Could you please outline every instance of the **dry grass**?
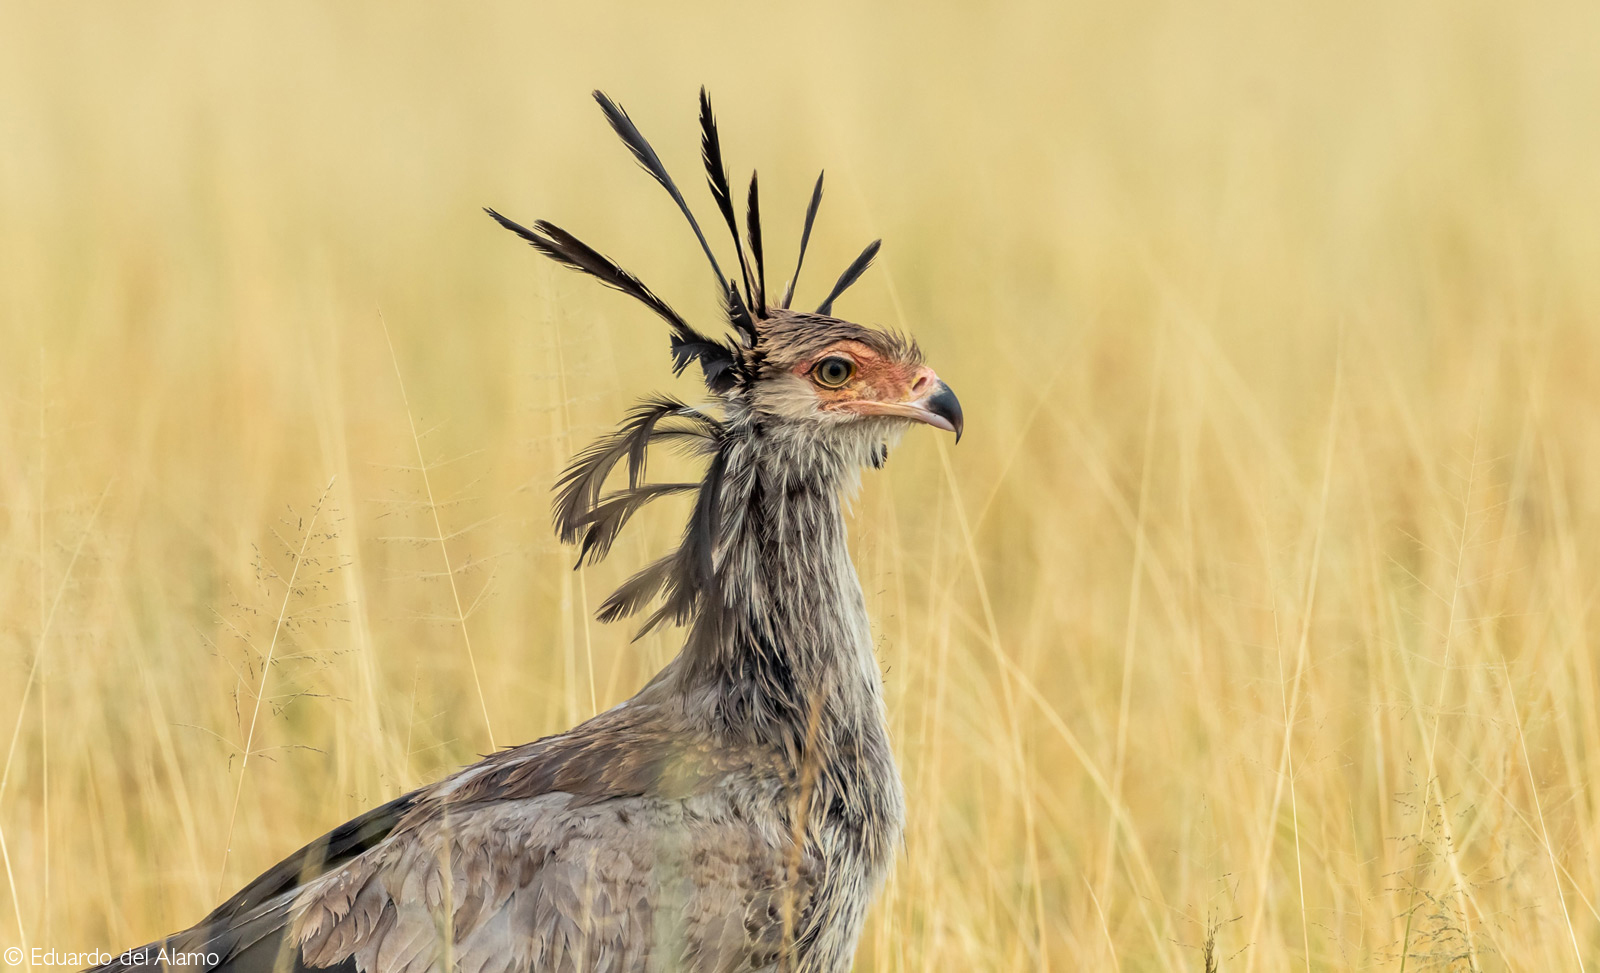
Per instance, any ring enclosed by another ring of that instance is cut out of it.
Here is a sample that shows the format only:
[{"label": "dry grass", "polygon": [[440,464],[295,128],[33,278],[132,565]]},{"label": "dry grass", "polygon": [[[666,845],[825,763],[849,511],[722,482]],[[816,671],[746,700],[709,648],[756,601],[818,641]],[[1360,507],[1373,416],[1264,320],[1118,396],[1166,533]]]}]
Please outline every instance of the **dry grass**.
[{"label": "dry grass", "polygon": [[476,211],[481,204],[570,224],[702,317],[713,310],[695,249],[667,202],[614,143],[586,95],[598,83],[622,98],[687,182],[694,170],[694,85],[712,86],[736,168],[760,165],[775,266],[788,264],[809,179],[825,164],[831,186],[802,294],[814,294],[872,234],[886,238],[885,258],[840,310],[915,332],[970,414],[962,446],[914,432],[856,505],[857,558],[872,604],[912,815],[902,860],[872,918],[858,965],[870,970],[1558,970],[1600,965],[1600,690],[1594,597],[1600,580],[1600,159],[1598,10],[1586,3],[1026,3],[983,10],[913,4],[531,12],[523,5],[18,3],[0,6],[0,813],[3,944],[122,948],[193,920],[227,890],[328,826],[499,744],[550,733],[628,694],[675,650],[672,633],[638,642],[587,620],[602,591],[670,539],[681,511],[659,511],[603,567],[575,575],[548,530],[545,493],[561,461],[640,393],[669,386],[661,325],[616,295],[547,267]]}]

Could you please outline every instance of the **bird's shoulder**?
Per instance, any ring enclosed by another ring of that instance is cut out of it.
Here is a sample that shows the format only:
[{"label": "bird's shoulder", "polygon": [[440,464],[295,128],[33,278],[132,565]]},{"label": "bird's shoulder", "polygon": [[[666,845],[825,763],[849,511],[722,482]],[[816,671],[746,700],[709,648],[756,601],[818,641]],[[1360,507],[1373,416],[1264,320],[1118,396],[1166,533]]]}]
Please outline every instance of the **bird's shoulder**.
[{"label": "bird's shoulder", "polygon": [[729,778],[780,777],[787,762],[776,748],[753,743],[742,744],[710,731],[702,721],[689,718],[676,701],[657,702],[636,698],[597,715],[563,733],[499,751],[422,791],[397,827],[401,832],[448,809],[458,810],[485,804],[521,801],[551,793],[570,795],[578,805],[625,797],[683,798],[702,792]]},{"label": "bird's shoulder", "polygon": [[[821,864],[810,847],[795,852],[781,806],[793,781],[793,763],[775,748],[723,739],[683,712],[682,699],[651,700],[648,692],[559,734],[500,751],[341,825],[263,873],[191,930],[170,940],[224,957],[217,970],[277,969],[283,949],[293,955],[289,969],[356,968],[374,973],[419,973],[439,969],[437,923],[441,910],[452,915],[455,957],[487,973],[507,962],[506,972],[555,959],[566,943],[610,952],[616,970],[638,968],[631,953],[667,934],[691,953],[717,957],[714,968],[739,969],[779,948],[783,926],[808,910]],[[651,930],[664,907],[677,928]],[[687,889],[685,902],[665,901],[672,889]]]},{"label": "bird's shoulder", "polygon": [[[500,752],[421,793],[383,843],[305,888],[296,901],[296,941],[308,966],[325,967],[355,959],[359,969],[381,973],[419,973],[436,967],[427,951],[440,908],[451,914],[456,962],[463,968],[562,968],[559,953],[575,945],[611,956],[595,968],[632,969],[662,936],[681,942],[686,954],[716,957],[709,969],[747,969],[752,959],[776,955],[786,921],[808,909],[820,864],[808,850],[792,853],[790,834],[773,802],[782,792],[776,757],[754,748],[729,748],[644,705],[628,704],[559,735]],[[660,928],[661,916],[670,916],[673,929]]]},{"label": "bird's shoulder", "polygon": [[[380,846],[433,827],[446,819],[503,818],[507,808],[530,824],[544,816],[620,798],[683,798],[712,789],[719,783],[736,777],[750,788],[781,777],[787,763],[773,748],[731,745],[703,730],[676,705],[636,697],[562,732],[496,752],[437,781],[396,798],[331,830],[270,868],[213,911],[208,920],[238,916]],[[528,804],[533,799],[554,793],[566,799]]]}]

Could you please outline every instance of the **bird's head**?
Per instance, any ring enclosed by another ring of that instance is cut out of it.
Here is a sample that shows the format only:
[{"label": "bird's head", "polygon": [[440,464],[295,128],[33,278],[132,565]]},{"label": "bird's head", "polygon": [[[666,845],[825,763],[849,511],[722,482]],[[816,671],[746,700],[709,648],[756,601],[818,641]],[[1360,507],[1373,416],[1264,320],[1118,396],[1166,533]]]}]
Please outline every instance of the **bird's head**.
[{"label": "bird's head", "polygon": [[[807,206],[795,268],[780,298],[768,291],[757,178],[751,174],[742,236],[710,102],[703,88],[699,98],[703,161],[711,193],[735,246],[737,276],[725,274],[704,232],[662,162],[628,115],[602,92],[593,93],[608,121],[640,165],[666,190],[685,217],[711,267],[732,334],[720,336],[697,329],[634,276],[557,225],[541,219],[528,228],[489,209],[491,217],[548,256],[644,303],[668,325],[674,373],[698,364],[708,391],[724,405],[722,418],[667,396],[641,402],[615,433],[596,442],[576,458],[557,485],[555,520],[562,540],[583,545],[579,561],[602,559],[631,515],[655,497],[694,492],[698,499],[680,550],[635,576],[609,599],[600,614],[604,621],[631,614],[660,593],[666,603],[651,619],[686,619],[712,584],[726,526],[722,517],[727,482],[750,470],[738,468],[739,445],[755,439],[799,448],[779,451],[783,461],[825,456],[836,471],[883,463],[889,443],[911,424],[924,423],[961,436],[963,412],[950,387],[927,365],[915,343],[898,334],[833,317],[833,302],[869,268],[881,244],[871,242],[838,278],[814,312],[792,310],[794,292],[822,196],[823,180],[819,174]],[[711,459],[699,483],[645,483],[644,474],[649,446],[663,440],[694,443]],[[606,495],[607,477],[626,460],[629,487]]]},{"label": "bird's head", "polygon": [[[856,324],[826,315],[779,311],[755,322],[757,338],[746,359],[745,378],[731,393],[741,398],[757,417],[821,437],[884,445],[913,423],[924,423],[955,434],[958,441],[964,424],[960,404],[953,392],[924,361],[917,344],[899,334]],[[869,455],[880,458],[882,452],[874,449]]]},{"label": "bird's head", "polygon": [[[822,194],[821,175],[812,190],[793,276],[779,299],[768,298],[757,178],[751,175],[746,213],[746,235],[741,239],[711,104],[703,88],[700,97],[703,158],[711,191],[735,244],[739,277],[726,277],[696,219],[653,148],[621,108],[599,91],[594,94],[611,125],[643,167],[667,190],[687,219],[712,268],[734,335],[726,340],[701,333],[634,276],[554,224],[540,220],[530,229],[489,210],[496,220],[557,261],[587,273],[646,304],[669,324],[674,372],[699,363],[709,390],[742,416],[796,434],[876,443],[892,438],[911,423],[925,423],[961,436],[964,416],[954,393],[923,361],[917,344],[897,334],[832,317],[833,302],[867,270],[881,247],[874,240],[841,275],[814,313],[790,308]],[[881,463],[882,450],[873,445],[867,456]]]}]

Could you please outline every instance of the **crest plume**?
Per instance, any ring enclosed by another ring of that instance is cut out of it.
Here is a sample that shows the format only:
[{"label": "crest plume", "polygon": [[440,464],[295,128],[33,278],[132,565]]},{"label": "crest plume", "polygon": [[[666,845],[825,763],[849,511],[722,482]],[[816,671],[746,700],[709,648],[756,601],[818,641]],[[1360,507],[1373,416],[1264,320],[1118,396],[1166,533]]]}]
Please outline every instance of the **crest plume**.
[{"label": "crest plume", "polygon": [[738,229],[731,192],[722,155],[720,139],[707,90],[702,86],[699,93],[700,113],[699,117],[702,134],[702,154],[711,192],[735,245],[746,295],[745,304],[749,306],[755,304],[750,267],[746,258]]},{"label": "crest plume", "polygon": [[623,109],[602,92],[596,89],[593,95],[612,127],[640,164],[670,195],[691,226],[714,272],[720,290],[727,285],[725,277],[705,236],[678,188],[653,148]]},{"label": "crest plume", "polygon": [[817,309],[817,313],[827,315],[831,314],[834,301],[847,289],[855,283],[870,266],[881,247],[881,240],[873,240],[847,268],[840,277],[827,297]]},{"label": "crest plume", "polygon": [[780,307],[786,309],[791,306],[795,287],[798,279],[822,196],[825,171],[818,176],[806,211],[795,271],[786,288]]},{"label": "crest plume", "polygon": [[750,249],[756,268],[757,288],[751,302],[758,316],[767,317],[766,282],[759,208],[759,198],[756,172],[752,172],[747,203],[747,225]]}]

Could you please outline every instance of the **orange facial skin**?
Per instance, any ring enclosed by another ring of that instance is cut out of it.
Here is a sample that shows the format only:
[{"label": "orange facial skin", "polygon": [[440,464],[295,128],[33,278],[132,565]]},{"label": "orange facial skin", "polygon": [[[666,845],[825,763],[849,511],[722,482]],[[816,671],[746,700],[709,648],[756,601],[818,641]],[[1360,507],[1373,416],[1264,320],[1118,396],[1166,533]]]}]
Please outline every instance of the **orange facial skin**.
[{"label": "orange facial skin", "polygon": [[[862,342],[845,340],[834,343],[794,368],[794,373],[811,381],[823,409],[850,409],[853,405],[864,403],[898,404],[908,402],[920,395],[924,387],[930,387],[938,381],[932,370],[923,366],[913,366],[883,357]],[[842,357],[854,363],[856,372],[840,388],[829,388],[816,381],[810,373],[817,363],[829,357]]]},{"label": "orange facial skin", "polygon": [[[847,339],[835,343],[794,368],[794,374],[810,380],[821,409],[864,415],[893,416],[926,423],[951,431],[956,429],[948,418],[927,407],[926,400],[945,388],[931,368],[886,358],[864,343]],[[840,388],[827,388],[811,373],[816,364],[830,357],[846,358],[855,364],[855,373]]]}]

